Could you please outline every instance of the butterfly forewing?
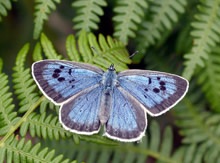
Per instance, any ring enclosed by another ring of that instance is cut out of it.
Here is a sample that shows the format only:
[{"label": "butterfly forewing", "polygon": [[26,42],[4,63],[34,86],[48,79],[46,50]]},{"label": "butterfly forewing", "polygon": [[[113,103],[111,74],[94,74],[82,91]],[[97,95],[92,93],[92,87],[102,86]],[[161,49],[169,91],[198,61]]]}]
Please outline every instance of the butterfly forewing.
[{"label": "butterfly forewing", "polygon": [[57,104],[60,104],[64,102],[77,93],[96,84],[101,82],[102,78],[103,71],[100,69],[96,67],[86,64],[66,61],[50,60],[42,60],[44,61],[40,61],[33,64],[32,69],[33,76],[39,87],[44,94],[50,99]]},{"label": "butterfly forewing", "polygon": [[188,81],[185,79],[179,76],[167,73],[153,71],[141,70],[131,70],[127,71],[119,72],[118,76],[118,80],[120,84],[121,87],[129,93],[141,103],[149,114],[153,116],[157,116],[167,111],[172,107],[178,103],[184,96],[186,93],[188,89]]}]

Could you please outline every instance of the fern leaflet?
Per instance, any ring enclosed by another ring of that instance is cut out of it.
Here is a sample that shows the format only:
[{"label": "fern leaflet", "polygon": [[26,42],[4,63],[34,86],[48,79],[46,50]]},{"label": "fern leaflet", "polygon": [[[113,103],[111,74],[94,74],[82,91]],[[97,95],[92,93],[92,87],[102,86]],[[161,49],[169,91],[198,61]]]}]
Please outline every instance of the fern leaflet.
[{"label": "fern leaflet", "polygon": [[164,1],[158,0],[154,0],[149,6],[151,19],[149,20],[144,20],[143,24],[143,28],[139,32],[139,36],[137,42],[139,43],[138,48],[141,49],[146,48],[151,45],[155,44],[157,40],[161,39],[162,35],[168,31],[166,30],[171,30],[172,26],[178,21],[178,14],[180,13],[184,13],[184,9],[188,1],[184,0],[168,0]]},{"label": "fern leaflet", "polygon": [[33,146],[31,140],[29,140],[26,142],[25,143],[25,138],[23,138],[20,140],[19,141],[19,136],[16,136],[12,135],[4,144],[0,144],[0,163],[3,163],[5,158],[7,161],[8,162],[45,162],[64,163],[68,163],[69,161],[69,159],[67,159],[63,160],[63,155],[55,156],[55,150],[48,151],[48,148],[45,148],[40,150],[41,144],[39,143]]},{"label": "fern leaflet", "polygon": [[72,6],[76,8],[76,10],[77,16],[73,18],[73,22],[77,23],[76,24],[73,28],[77,30],[78,30],[78,34],[82,31],[84,30],[88,32],[89,32],[93,29],[98,29],[98,27],[97,23],[101,22],[100,21],[100,18],[97,16],[101,16],[104,15],[103,9],[100,7],[107,6],[107,4],[105,0],[76,0],[76,1],[72,3]]},{"label": "fern leaflet", "polygon": [[37,42],[37,44],[35,46],[33,53],[33,60],[36,61],[43,60],[41,46],[39,42]]},{"label": "fern leaflet", "polygon": [[25,69],[24,67],[25,59],[26,56],[29,48],[29,44],[27,44],[23,46],[23,47],[19,52],[16,59],[16,66],[12,69],[14,70],[13,79],[14,77],[13,81],[15,84],[14,89],[16,90],[15,93],[19,96],[17,97],[20,101],[20,103],[19,103],[21,107],[20,106],[19,112],[23,113],[24,112],[28,110],[31,106],[33,104],[39,99],[39,96],[35,93],[32,92],[36,89],[36,85],[33,85],[34,81],[31,76],[30,73],[30,68]]},{"label": "fern leaflet", "polygon": [[138,28],[138,23],[139,25],[142,21],[143,16],[144,18],[144,10],[142,9],[146,9],[148,6],[148,5],[145,0],[134,0],[130,1],[124,0],[119,0],[117,5],[114,9],[114,11],[117,15],[113,17],[113,21],[116,23],[115,28],[114,36],[120,40],[125,44],[129,43],[128,42],[128,37],[132,37],[133,39],[136,35],[135,32],[136,32]]},{"label": "fern leaflet", "polygon": [[[14,125],[16,123],[19,121],[20,117],[17,116],[17,112],[13,112],[14,106],[14,104],[12,104],[13,99],[12,98],[12,93],[7,90],[9,90],[9,86],[7,86],[8,82],[7,78],[9,77],[3,73],[0,73],[0,84],[1,82],[0,89],[0,136],[2,136],[6,134]],[[2,65],[1,66],[2,68]]]},{"label": "fern leaflet", "polygon": [[[125,59],[128,59],[124,61],[124,62],[117,66],[117,71],[119,71],[127,69],[127,67],[125,63],[130,63],[131,61],[128,57],[129,55],[125,47],[120,41],[114,40],[109,35],[106,40],[102,34],[99,35],[97,42],[97,39],[93,33],[91,33],[87,34],[86,31],[82,31],[84,32],[81,32],[79,37],[78,39],[78,43],[79,51],[81,55],[84,62],[88,63],[93,64],[100,67],[100,68],[104,68],[107,69],[111,64],[112,63],[116,64]],[[92,50],[91,47],[95,47],[96,51]],[[102,62],[104,58],[105,62]],[[101,59],[100,55],[101,56],[103,57]]]},{"label": "fern leaflet", "polygon": [[63,128],[62,127],[60,123],[59,124],[58,116],[56,116],[54,117],[51,113],[50,115],[46,115],[46,112],[40,114],[32,113],[28,116],[26,121],[22,123],[20,131],[21,136],[25,136],[27,132],[28,128],[32,137],[35,137],[37,133],[38,138],[39,137],[43,137],[45,140],[48,136],[51,140],[54,139],[59,140],[60,135],[64,140],[67,137],[71,137],[69,136],[73,135]]},{"label": "fern leaflet", "polygon": [[51,12],[51,9],[55,10],[56,9],[55,2],[58,3],[60,3],[60,0],[35,0],[35,3],[37,3],[37,5],[35,5],[35,11],[36,9],[35,16],[36,16],[34,22],[34,32],[33,36],[35,40],[36,39],[40,36],[40,31],[41,33],[44,23],[44,21],[48,19],[48,14],[52,13]]},{"label": "fern leaflet", "polygon": [[11,8],[11,4],[10,0],[1,0],[0,3],[0,23],[2,20],[2,16],[7,16],[7,10],[11,10],[12,6]]},{"label": "fern leaflet", "polygon": [[52,43],[43,32],[41,35],[41,44],[43,48],[45,54],[48,59],[60,59],[63,57],[60,55],[58,55],[53,46]]},{"label": "fern leaflet", "polygon": [[[200,96],[201,98],[201,92],[197,91],[197,93],[191,93],[191,96],[186,96],[183,100],[179,105],[180,106],[178,110],[175,110],[175,114],[178,119],[176,123],[179,128],[180,126],[180,134],[184,137],[182,141],[187,146],[187,148],[191,150],[189,154],[185,159],[188,157],[190,160],[190,162],[205,162],[207,159],[211,162],[218,162],[220,159],[220,127],[219,125],[220,121],[220,117],[219,115],[208,112],[201,109],[204,105],[201,101]],[[191,89],[193,87],[191,83]],[[191,91],[195,92],[195,90],[191,90]],[[197,105],[194,104],[197,103]]]},{"label": "fern leaflet", "polygon": [[[206,60],[205,64],[206,68],[201,70],[201,74],[200,72],[198,81],[200,85],[201,84],[203,88],[203,90],[206,94],[207,99],[208,99],[212,109],[215,111],[220,112],[219,108],[220,104],[220,100],[219,102],[220,96],[220,75],[219,77],[220,70],[220,66],[219,68],[220,62],[220,55],[219,57],[220,52],[220,48],[218,47],[214,48],[216,49],[212,49],[212,52],[208,60]],[[210,80],[207,80],[208,79]]]},{"label": "fern leaflet", "polygon": [[220,26],[219,21],[220,23],[220,1],[218,0],[208,0],[206,1],[201,1],[203,5],[198,6],[200,13],[196,15],[196,21],[191,24],[194,29],[191,34],[194,38],[194,44],[192,49],[190,53],[185,55],[184,57],[186,58],[185,65],[186,66],[183,73],[183,76],[190,80],[195,71],[195,70],[197,66],[204,67],[204,60],[207,60],[212,48],[216,46],[216,43],[220,41],[220,34],[219,30]]},{"label": "fern leaflet", "polygon": [[76,40],[74,36],[75,35],[69,35],[66,40],[66,46],[67,54],[72,62],[73,61],[79,62],[80,60],[80,56],[77,50],[76,44]]},{"label": "fern leaflet", "polygon": [[72,150],[65,154],[74,155],[78,162],[86,161],[87,163],[91,163],[95,162],[99,163],[106,162],[125,162],[123,163],[130,162],[146,162],[150,156],[160,162],[166,162],[171,163],[182,162],[183,158],[182,158],[187,150],[183,148],[177,150],[172,153],[173,143],[173,136],[171,127],[166,127],[163,133],[161,133],[159,125],[156,121],[152,121],[149,127],[150,129],[150,134],[143,138],[141,143],[132,143],[120,144],[120,146],[111,146],[99,145],[90,143],[90,144],[83,142],[76,146],[69,140],[65,141],[61,140],[60,142],[55,141],[51,142],[45,141],[46,145],[51,145],[58,148],[58,151],[62,152],[64,148],[69,148]]}]

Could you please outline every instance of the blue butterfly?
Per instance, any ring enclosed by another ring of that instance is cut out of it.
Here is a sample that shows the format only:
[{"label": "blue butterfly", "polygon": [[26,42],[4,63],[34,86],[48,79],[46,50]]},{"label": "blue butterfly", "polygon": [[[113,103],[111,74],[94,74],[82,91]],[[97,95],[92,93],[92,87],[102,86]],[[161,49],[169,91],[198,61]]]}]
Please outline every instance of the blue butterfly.
[{"label": "blue butterfly", "polygon": [[188,80],[176,75],[160,72],[144,70],[130,70],[119,72],[117,75],[113,63],[106,72],[96,67],[89,64],[66,61],[54,60],[43,60],[33,63],[32,68],[32,75],[38,86],[45,96],[57,105],[61,105],[59,113],[59,119],[64,128],[74,133],[80,134],[91,135],[99,132],[101,124],[104,125],[104,136],[116,140],[124,142],[131,142],[140,140],[144,135],[147,125],[147,121],[146,112],[152,116],[157,116],[163,114],[177,104],[185,95],[188,89]]}]

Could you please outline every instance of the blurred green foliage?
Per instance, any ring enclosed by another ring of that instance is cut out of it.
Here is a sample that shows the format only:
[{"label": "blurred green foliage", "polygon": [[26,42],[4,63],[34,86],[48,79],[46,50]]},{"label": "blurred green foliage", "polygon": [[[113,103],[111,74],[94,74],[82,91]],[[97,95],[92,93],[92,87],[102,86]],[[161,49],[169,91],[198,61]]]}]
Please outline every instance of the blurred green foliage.
[{"label": "blurred green foliage", "polygon": [[[18,1],[8,0],[0,0],[0,116],[0,162],[6,161],[11,162],[33,161],[46,162],[70,162],[74,160],[89,162],[155,162],[216,162],[220,162],[220,56],[220,0],[79,0],[22,0]],[[35,61],[47,58],[65,59],[90,63],[105,69],[109,66],[103,64],[101,58],[90,50],[90,46],[94,46],[101,55],[105,57],[107,63],[118,63],[135,51],[140,51],[132,60],[127,60],[118,67],[118,72],[127,68],[127,64],[131,68],[147,69],[173,73],[180,75],[188,79],[190,83],[190,89],[185,98],[168,113],[156,118],[148,117],[149,126],[141,143],[122,143],[109,140],[100,134],[89,136],[77,135],[64,130],[59,123],[57,115],[59,108],[43,97],[36,86],[31,76],[31,64]]]}]

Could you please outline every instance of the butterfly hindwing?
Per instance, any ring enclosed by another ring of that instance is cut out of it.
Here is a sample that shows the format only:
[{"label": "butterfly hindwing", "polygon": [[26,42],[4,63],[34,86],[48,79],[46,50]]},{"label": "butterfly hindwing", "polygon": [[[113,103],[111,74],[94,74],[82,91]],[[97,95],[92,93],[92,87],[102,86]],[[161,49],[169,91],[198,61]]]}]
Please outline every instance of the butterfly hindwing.
[{"label": "butterfly hindwing", "polygon": [[44,61],[35,62],[32,66],[32,73],[34,78],[42,92],[50,99],[56,104],[60,104],[64,102],[74,95],[75,94],[87,88],[100,82],[102,79],[103,70],[100,69],[94,66],[88,64],[72,62],[68,61],[50,60],[42,60]]},{"label": "butterfly hindwing", "polygon": [[139,105],[138,101],[131,96],[125,91],[119,87],[118,87],[113,90],[112,106],[111,106],[109,119],[106,124],[105,127],[106,133],[105,135],[110,138],[125,142],[128,142],[140,140],[143,137],[147,124],[146,114],[143,108]]},{"label": "butterfly hindwing", "polygon": [[100,104],[101,94],[103,90],[103,86],[98,84],[97,84],[75,95],[75,97],[71,99],[66,103],[63,104],[60,109],[59,117],[60,121],[66,129],[71,131],[75,133],[90,135],[98,132],[100,128],[100,122],[98,117],[98,113]]},{"label": "butterfly hindwing", "polygon": [[179,76],[171,74],[161,72],[142,70],[131,70],[127,71],[123,71],[118,74],[118,80],[120,84],[121,87],[128,92],[139,101],[140,101],[148,113],[153,116],[157,116],[167,111],[183,98],[186,93],[188,89],[188,81],[185,79]]}]

